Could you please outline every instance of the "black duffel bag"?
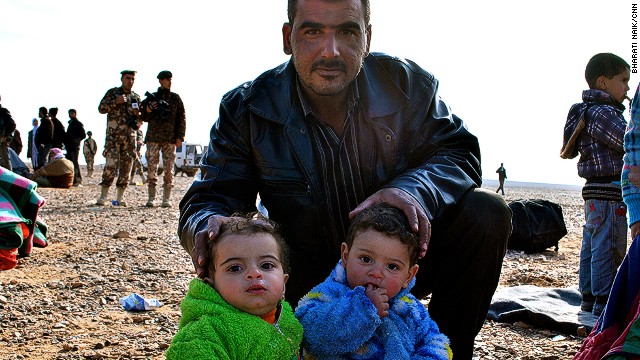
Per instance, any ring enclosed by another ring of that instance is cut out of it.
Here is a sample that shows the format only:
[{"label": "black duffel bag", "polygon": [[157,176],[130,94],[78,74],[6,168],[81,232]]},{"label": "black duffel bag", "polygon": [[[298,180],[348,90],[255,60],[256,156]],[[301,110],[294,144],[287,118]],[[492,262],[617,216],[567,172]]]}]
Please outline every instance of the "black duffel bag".
[{"label": "black duffel bag", "polygon": [[555,251],[558,251],[558,241],[568,233],[565,224],[561,206],[548,200],[536,199],[519,199],[508,204],[513,213],[512,222],[513,230],[508,240],[508,249],[524,251],[526,253],[535,253],[544,251],[551,247],[555,247]]}]

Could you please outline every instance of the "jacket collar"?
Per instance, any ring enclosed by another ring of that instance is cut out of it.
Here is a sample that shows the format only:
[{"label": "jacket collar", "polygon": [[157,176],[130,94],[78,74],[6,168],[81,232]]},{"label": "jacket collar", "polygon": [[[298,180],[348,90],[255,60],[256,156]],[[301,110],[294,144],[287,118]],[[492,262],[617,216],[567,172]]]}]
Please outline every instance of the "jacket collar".
[{"label": "jacket collar", "polygon": [[582,98],[585,103],[592,103],[608,105],[612,106],[621,111],[625,111],[625,106],[621,103],[616,100],[610,95],[604,91],[595,89],[587,89],[589,90],[584,90],[582,94]]},{"label": "jacket collar", "polygon": [[[253,113],[268,120],[283,124],[302,118],[303,114],[299,106],[296,82],[298,78],[292,61],[287,61],[279,66],[264,73],[252,82],[243,84],[248,91],[245,101],[245,106]],[[358,91],[369,118],[374,118],[389,115],[397,112],[408,103],[408,97],[398,86],[388,72],[379,61],[377,54],[372,53],[367,57],[357,78]],[[275,99],[272,94],[289,94],[286,97]],[[380,89],[385,89],[384,96],[381,95]]]}]

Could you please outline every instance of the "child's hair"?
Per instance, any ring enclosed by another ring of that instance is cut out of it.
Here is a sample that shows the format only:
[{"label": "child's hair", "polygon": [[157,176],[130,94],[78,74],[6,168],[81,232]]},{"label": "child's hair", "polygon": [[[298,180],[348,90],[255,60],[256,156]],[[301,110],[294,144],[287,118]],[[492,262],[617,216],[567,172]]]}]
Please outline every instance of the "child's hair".
[{"label": "child's hair", "polygon": [[207,240],[207,252],[209,261],[204,268],[208,271],[207,276],[213,277],[215,271],[214,256],[217,246],[224,237],[231,234],[240,235],[250,235],[262,233],[270,235],[275,239],[278,247],[280,260],[284,273],[288,274],[290,270],[288,259],[288,248],[282,237],[279,233],[277,224],[258,213],[251,213],[247,214],[234,214],[230,221],[221,226],[218,236],[214,239]]},{"label": "child's hair", "polygon": [[349,249],[350,249],[356,236],[366,230],[371,229],[385,234],[388,236],[397,237],[403,244],[407,245],[409,249],[411,266],[417,263],[421,250],[419,236],[411,231],[408,221],[403,213],[398,209],[386,203],[380,203],[365,209],[354,218],[350,226],[346,239],[346,243]]},{"label": "child's hair", "polygon": [[622,58],[612,53],[600,53],[593,56],[588,63],[585,70],[585,78],[590,88],[595,90],[597,79],[601,76],[605,76],[608,80],[623,72],[624,69],[630,69],[630,65]]}]

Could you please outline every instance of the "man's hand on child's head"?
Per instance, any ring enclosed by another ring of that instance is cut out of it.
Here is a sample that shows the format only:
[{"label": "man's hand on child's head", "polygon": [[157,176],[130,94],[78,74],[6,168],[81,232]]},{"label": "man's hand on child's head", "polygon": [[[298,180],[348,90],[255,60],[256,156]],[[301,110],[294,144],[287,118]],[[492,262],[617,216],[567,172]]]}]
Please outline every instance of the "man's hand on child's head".
[{"label": "man's hand on child's head", "polygon": [[394,188],[383,188],[370,196],[349,213],[349,218],[352,219],[358,214],[366,208],[375,204],[382,202],[386,203],[401,210],[406,216],[412,231],[418,234],[422,248],[420,258],[424,257],[426,254],[431,235],[431,225],[426,213],[419,202],[408,193],[400,189]]},{"label": "man's hand on child's head", "polygon": [[210,239],[215,239],[219,234],[220,229],[224,223],[226,223],[232,218],[221,216],[215,216],[215,215],[208,218],[207,224],[207,228],[196,233],[194,240],[194,246],[191,252],[192,262],[199,278],[205,278],[207,275],[204,267],[210,254],[207,254],[207,241]]},{"label": "man's hand on child's head", "polygon": [[380,318],[385,317],[389,315],[388,308],[389,310],[389,300],[386,289],[377,287],[371,284],[367,284],[365,288],[365,294],[378,310],[377,313]]}]

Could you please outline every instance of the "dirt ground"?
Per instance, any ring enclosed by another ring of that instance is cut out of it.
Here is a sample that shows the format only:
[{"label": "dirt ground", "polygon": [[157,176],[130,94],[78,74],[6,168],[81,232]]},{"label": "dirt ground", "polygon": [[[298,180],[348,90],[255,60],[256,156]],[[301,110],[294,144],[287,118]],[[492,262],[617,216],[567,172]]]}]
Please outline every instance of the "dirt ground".
[{"label": "dirt ground", "polygon": [[[179,304],[185,293],[189,280],[195,276],[190,259],[180,245],[176,234],[178,215],[177,203],[193,179],[178,175],[174,190],[174,207],[167,209],[158,207],[146,208],[146,186],[130,186],[127,192],[128,207],[93,206],[99,193],[98,177],[86,178],[82,187],[69,189],[38,189],[47,202],[40,213],[48,224],[50,245],[46,248],[35,248],[30,257],[21,259],[15,269],[0,272],[0,359],[164,359],[164,353],[177,329],[180,316]],[[507,182],[505,199],[509,201],[522,198],[541,198],[551,200],[562,206],[569,234],[560,242],[560,251],[529,255],[511,250],[506,256],[499,287],[531,284],[546,287],[568,287],[577,284],[582,218],[582,201],[578,189],[510,188]],[[475,356],[479,359],[512,359],[535,360],[571,359],[584,339],[579,336],[532,328],[524,324],[506,324],[487,321],[476,340]],[[148,312],[126,312],[119,303],[119,298],[134,293],[161,301],[164,306]]]}]

